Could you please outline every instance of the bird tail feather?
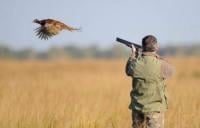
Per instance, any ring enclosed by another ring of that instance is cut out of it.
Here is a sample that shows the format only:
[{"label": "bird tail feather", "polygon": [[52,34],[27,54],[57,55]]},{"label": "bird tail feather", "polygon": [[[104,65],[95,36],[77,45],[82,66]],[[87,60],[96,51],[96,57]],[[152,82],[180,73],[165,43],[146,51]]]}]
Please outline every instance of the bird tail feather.
[{"label": "bird tail feather", "polygon": [[80,28],[78,28],[73,29],[79,32],[82,32],[82,27],[78,27]]}]

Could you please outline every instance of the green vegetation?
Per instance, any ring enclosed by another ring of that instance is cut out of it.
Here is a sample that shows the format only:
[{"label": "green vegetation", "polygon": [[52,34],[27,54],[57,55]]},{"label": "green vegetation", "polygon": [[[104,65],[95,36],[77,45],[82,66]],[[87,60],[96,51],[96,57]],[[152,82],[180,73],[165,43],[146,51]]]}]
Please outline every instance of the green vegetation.
[{"label": "green vegetation", "polygon": [[[0,46],[0,59],[14,59],[12,58],[19,59],[51,59],[70,58],[79,58],[77,59],[84,58],[123,58],[128,56],[130,51],[130,49],[120,44],[116,44],[111,47],[107,48],[101,48],[96,45],[94,45],[87,47],[79,47],[74,45],[70,45],[61,47],[51,47],[45,51],[36,51],[35,49],[31,48],[24,49],[20,50],[15,50],[9,47],[5,46]],[[165,47],[160,49],[159,53],[163,56],[200,56],[200,44],[194,44],[196,45],[184,46],[171,46]]]}]

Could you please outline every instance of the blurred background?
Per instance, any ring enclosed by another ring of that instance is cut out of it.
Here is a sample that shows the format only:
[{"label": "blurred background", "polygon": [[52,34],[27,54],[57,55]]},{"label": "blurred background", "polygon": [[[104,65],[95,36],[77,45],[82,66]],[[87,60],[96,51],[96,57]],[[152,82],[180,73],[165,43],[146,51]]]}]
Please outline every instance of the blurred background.
[{"label": "blurred background", "polygon": [[[75,0],[60,0],[59,2],[51,0],[36,0],[32,1],[22,0],[17,1],[5,0],[1,0],[0,9],[1,22],[0,25],[0,58],[34,59],[71,58],[119,58],[126,57],[128,48],[114,42],[117,36],[136,43],[141,44],[141,39],[146,35],[151,34],[157,37],[161,48],[160,52],[162,55],[183,56],[199,56],[200,48],[200,18],[199,13],[200,9],[198,0],[175,0],[177,1],[170,0],[166,1],[154,0],[150,1],[142,0],[129,0],[125,1],[119,0],[103,0],[99,1],[95,0],[87,0],[83,1]],[[82,27],[82,32],[77,32],[73,33],[66,31],[61,32],[61,34],[49,40],[41,40],[36,37],[34,30],[38,25],[31,22],[36,18],[41,19],[53,18],[75,27]]]},{"label": "blurred background", "polygon": [[[141,39],[145,36],[151,34],[157,37],[160,47],[159,54],[166,57],[175,69],[175,73],[173,77],[166,81],[167,88],[166,93],[169,103],[169,109],[165,114],[165,128],[200,128],[200,91],[199,87],[200,79],[200,15],[199,0],[56,0],[0,0],[0,109],[0,127],[3,128],[130,128],[131,124],[131,112],[128,108],[130,102],[131,78],[126,76],[124,69],[131,50],[127,47],[115,41],[116,36],[141,45]],[[51,18],[61,21],[74,27],[82,27],[82,31],[72,33],[67,31],[63,31],[58,35],[48,40],[41,40],[36,37],[34,30],[38,25],[31,22],[36,18],[41,19]]]}]

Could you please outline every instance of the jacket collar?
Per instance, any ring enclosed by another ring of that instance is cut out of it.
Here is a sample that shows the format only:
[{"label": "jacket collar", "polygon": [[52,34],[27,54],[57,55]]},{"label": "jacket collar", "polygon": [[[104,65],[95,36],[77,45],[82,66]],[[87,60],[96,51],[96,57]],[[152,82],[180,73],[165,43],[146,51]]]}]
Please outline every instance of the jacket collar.
[{"label": "jacket collar", "polygon": [[157,58],[160,58],[160,56],[154,52],[142,52],[142,56],[153,56]]}]

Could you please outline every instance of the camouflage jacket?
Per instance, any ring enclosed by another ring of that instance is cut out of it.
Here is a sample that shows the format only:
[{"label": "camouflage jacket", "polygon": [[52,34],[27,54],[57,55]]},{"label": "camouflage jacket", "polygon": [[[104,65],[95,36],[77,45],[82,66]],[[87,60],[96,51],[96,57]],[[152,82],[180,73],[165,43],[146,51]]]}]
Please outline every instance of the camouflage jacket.
[{"label": "camouflage jacket", "polygon": [[129,58],[129,59],[126,65],[126,73],[127,75],[132,77],[132,90],[130,94],[131,98],[131,103],[129,107],[130,109],[141,112],[145,113],[148,112],[161,111],[165,111],[167,108],[167,99],[165,95],[165,85],[164,80],[171,76],[173,74],[173,70],[172,66],[158,56],[157,54],[149,52],[144,52],[143,54],[135,59]]}]

